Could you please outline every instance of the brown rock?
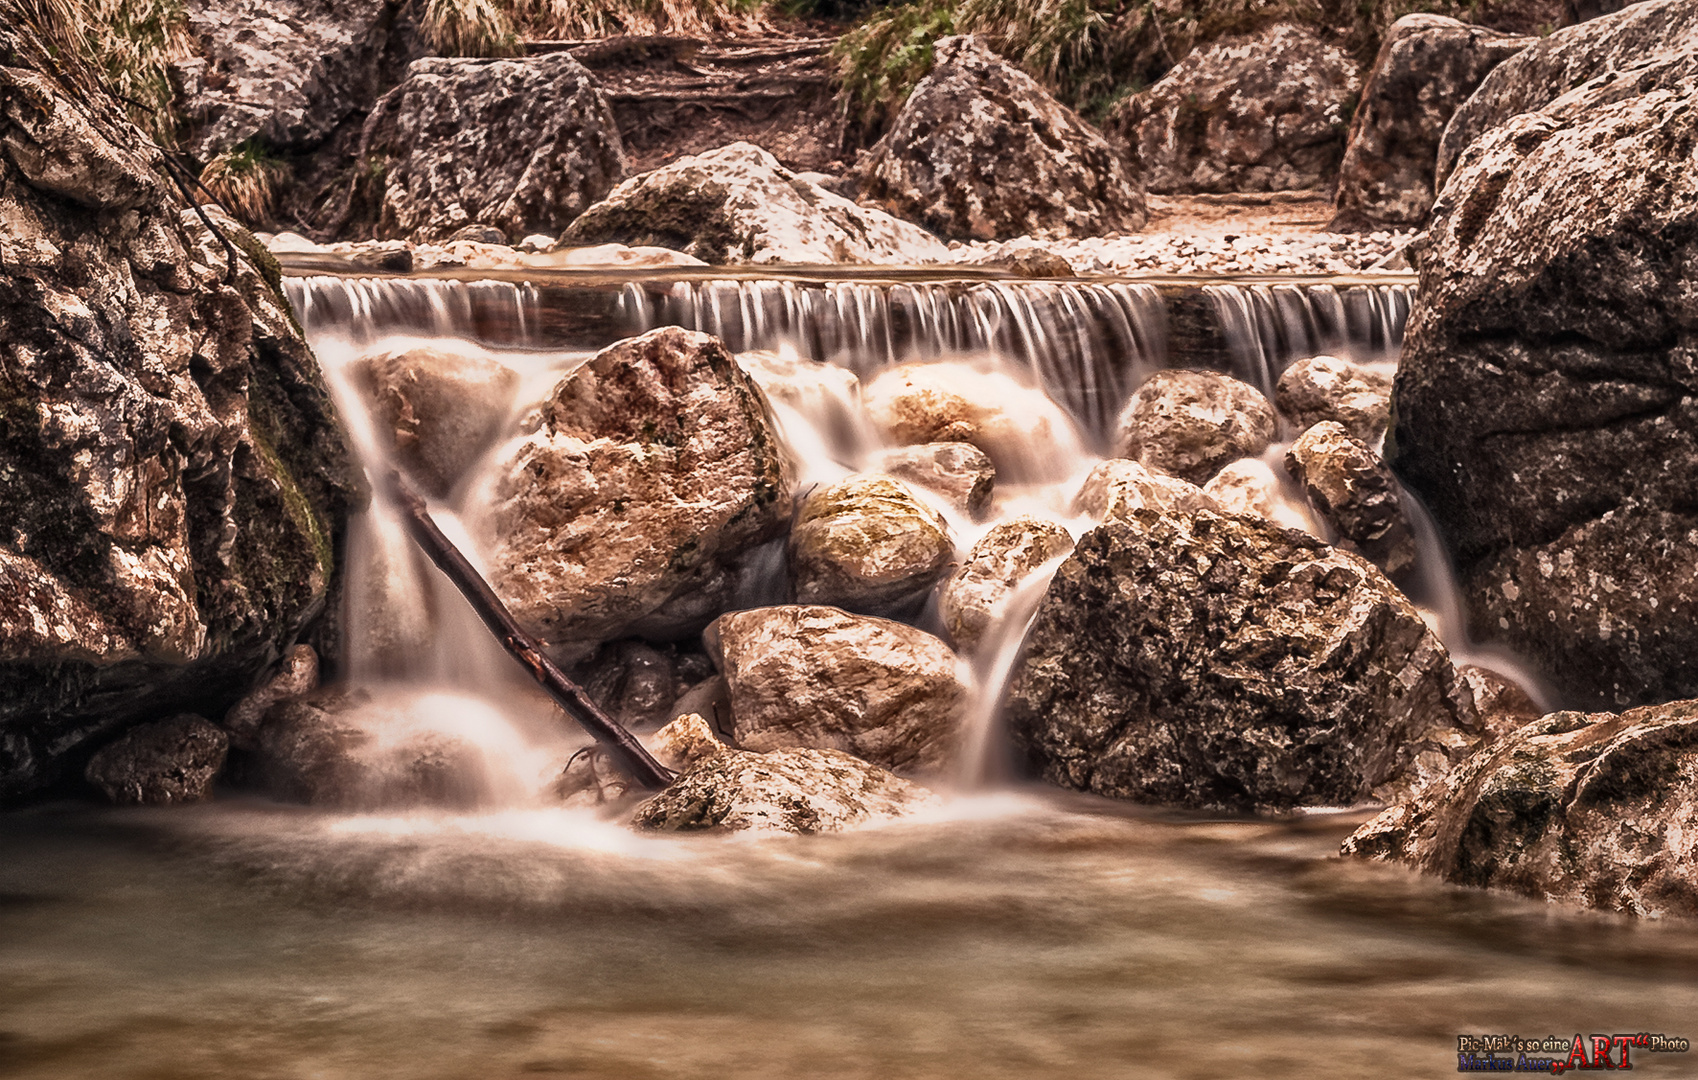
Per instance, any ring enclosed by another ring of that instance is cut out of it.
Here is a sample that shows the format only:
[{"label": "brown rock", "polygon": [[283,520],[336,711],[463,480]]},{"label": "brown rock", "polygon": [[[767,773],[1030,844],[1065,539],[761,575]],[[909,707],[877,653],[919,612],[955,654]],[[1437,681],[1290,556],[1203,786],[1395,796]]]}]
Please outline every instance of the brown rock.
[{"label": "brown rock", "polygon": [[1481,720],[1486,742],[1495,741],[1540,718],[1544,714],[1526,690],[1498,672],[1475,665],[1463,665],[1458,668],[1458,674],[1471,690]]},{"label": "brown rock", "polygon": [[1148,467],[1200,485],[1227,463],[1246,457],[1259,457],[1272,443],[1278,427],[1272,407],[1257,389],[1230,377],[1211,372],[1170,370],[1156,373],[1131,397],[1119,420],[1118,456],[1135,460]]},{"label": "brown rock", "polygon": [[209,796],[212,784],[224,764],[230,742],[224,732],[199,716],[184,714],[177,717],[136,727],[95,753],[85,769],[85,779],[113,803],[124,805],[169,805],[201,801]]},{"label": "brown rock", "polygon": [[516,372],[492,359],[469,352],[450,352],[433,346],[362,356],[350,368],[352,378],[365,395],[377,437],[394,456],[397,463],[432,495],[445,498],[464,474],[493,443],[505,426],[519,378]]},{"label": "brown rock", "polygon": [[977,521],[989,511],[996,473],[995,467],[987,456],[975,446],[964,442],[943,442],[896,448],[884,453],[875,460],[877,470],[944,496],[963,514]]},{"label": "brown rock", "polygon": [[1395,479],[1381,458],[1339,424],[1326,420],[1309,428],[1290,446],[1285,461],[1288,472],[1302,485],[1316,511],[1340,533],[1340,547],[1363,555],[1395,579],[1414,568],[1416,552],[1412,530],[1402,507]]},{"label": "brown rock", "polygon": [[301,697],[317,689],[319,681],[319,661],[316,652],[309,645],[301,644],[292,647],[284,657],[281,665],[267,681],[243,698],[227,712],[221,726],[229,734],[231,746],[250,750],[266,713],[277,702]]},{"label": "brown rock", "polygon": [[871,612],[897,611],[917,605],[947,572],[955,550],[944,517],[920,501],[902,483],[877,474],[858,474],[810,494],[803,503],[790,537],[789,556],[794,598],[803,604],[836,604],[852,610]]},{"label": "brown rock", "polygon": [[1277,384],[1275,399],[1279,410],[1301,431],[1323,421],[1335,421],[1343,425],[1353,436],[1369,446],[1377,445],[1385,433],[1389,419],[1392,376],[1388,373],[1330,356],[1317,356],[1296,361],[1282,373]]},{"label": "brown rock", "polygon": [[940,613],[952,641],[965,652],[975,650],[998,619],[1003,615],[1012,592],[1037,568],[1070,552],[1074,543],[1070,534],[1061,525],[1024,515],[996,525],[974,545],[964,563],[949,578],[940,595]]},{"label": "brown rock", "polygon": [[1075,511],[1101,522],[1125,516],[1138,509],[1151,509],[1159,511],[1192,511],[1218,508],[1198,485],[1146,468],[1137,462],[1118,458],[1105,460],[1091,470],[1074,500]]},{"label": "brown rock", "polygon": [[1071,420],[1053,401],[1007,376],[979,371],[966,363],[907,363],[886,369],[863,388],[865,409],[875,425],[897,444],[910,445],[953,442],[970,442],[990,458],[1000,476],[1013,480],[1058,479],[1056,472],[1078,449],[1078,438]]}]

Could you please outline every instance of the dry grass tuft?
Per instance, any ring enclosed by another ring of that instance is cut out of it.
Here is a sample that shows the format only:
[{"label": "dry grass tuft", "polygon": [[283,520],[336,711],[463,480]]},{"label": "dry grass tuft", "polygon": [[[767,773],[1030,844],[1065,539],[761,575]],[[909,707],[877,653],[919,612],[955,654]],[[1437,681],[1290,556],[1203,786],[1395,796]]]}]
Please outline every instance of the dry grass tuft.
[{"label": "dry grass tuft", "polygon": [[277,195],[290,176],[287,165],[273,157],[263,146],[249,142],[215,158],[201,173],[200,181],[233,217],[252,228],[262,227],[270,222],[275,212]]},{"label": "dry grass tuft", "polygon": [[425,0],[420,19],[420,27],[432,48],[443,55],[491,57],[516,55],[520,50],[519,37],[508,10],[494,0]]},{"label": "dry grass tuft", "polygon": [[772,28],[761,0],[514,0],[515,20],[527,38],[588,39],[623,34],[672,34],[692,36],[754,34],[768,31]]}]

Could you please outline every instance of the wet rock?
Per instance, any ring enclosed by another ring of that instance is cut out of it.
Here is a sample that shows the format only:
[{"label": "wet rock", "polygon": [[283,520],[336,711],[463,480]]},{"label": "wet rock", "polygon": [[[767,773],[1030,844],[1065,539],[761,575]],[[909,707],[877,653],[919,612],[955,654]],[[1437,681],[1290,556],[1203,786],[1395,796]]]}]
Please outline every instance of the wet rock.
[{"label": "wet rock", "polygon": [[508,237],[500,228],[479,223],[473,223],[458,230],[445,238],[445,242],[467,241],[487,245],[508,246]]},{"label": "wet rock", "polygon": [[361,356],[349,369],[353,381],[365,396],[376,436],[403,469],[432,496],[446,497],[465,473],[494,442],[504,428],[519,381],[517,373],[492,358],[469,351],[450,351],[435,346]]},{"label": "wet rock", "polygon": [[679,251],[653,246],[630,246],[612,243],[574,247],[563,247],[552,241],[539,246],[539,250],[550,252],[550,265],[566,267],[596,267],[611,266],[635,268],[673,266],[698,266],[707,265],[703,260]]},{"label": "wet rock", "polygon": [[963,564],[951,575],[940,594],[940,613],[952,641],[962,650],[975,651],[1006,610],[1014,591],[1039,567],[1072,551],[1073,539],[1063,526],[1030,516],[1022,516],[996,525],[973,546]]},{"label": "wet rock", "polygon": [[1234,514],[1250,514],[1276,521],[1280,503],[1278,481],[1271,469],[1259,459],[1244,459],[1224,466],[1201,490],[1222,512]]},{"label": "wet rock", "polygon": [[897,448],[881,454],[875,463],[878,470],[944,496],[963,514],[976,520],[981,518],[989,511],[996,472],[989,458],[975,446],[964,442],[941,442]]},{"label": "wet rock", "polygon": [[632,823],[636,828],[656,831],[755,830],[799,833],[831,832],[906,816],[937,801],[927,790],[864,761],[833,750],[787,749],[762,754],[727,749],[699,761],[664,791],[639,806]]},{"label": "wet rock", "polygon": [[226,713],[221,726],[228,733],[230,745],[239,749],[251,749],[266,713],[277,702],[299,698],[317,689],[319,682],[319,662],[317,654],[309,645],[301,644],[293,647],[286,653],[281,664],[268,680],[244,697]]},{"label": "wet rock", "polygon": [[1424,222],[1435,197],[1434,179],[1440,139],[1453,113],[1473,94],[1493,68],[1540,39],[1503,33],[1437,15],[1415,14],[1398,19],[1384,40],[1353,120],[1339,176],[1332,229],[1358,229],[1379,226],[1417,226]]},{"label": "wet rock", "polygon": [[1142,163],[1148,190],[1162,193],[1272,191],[1321,188],[1333,178],[1344,149],[1344,133],[1362,83],[1356,64],[1345,51],[1324,42],[1308,27],[1281,23],[1256,33],[1225,38],[1195,50],[1154,85],[1118,104],[1105,121],[1105,130]]},{"label": "wet rock", "polygon": [[1100,522],[1126,516],[1138,509],[1151,509],[1159,511],[1193,511],[1217,508],[1204,491],[1195,484],[1148,469],[1136,462],[1123,459],[1109,459],[1094,467],[1088,475],[1075,499],[1075,510]]},{"label": "wet rock", "polygon": [[989,456],[1000,476],[1012,479],[1059,479],[1055,471],[1076,456],[1079,442],[1070,418],[1048,398],[1005,375],[980,371],[966,363],[906,363],[884,370],[863,388],[864,405],[872,422],[897,444],[908,445],[966,441]]},{"label": "wet rock", "polygon": [[110,802],[123,805],[168,805],[195,802],[208,798],[212,784],[224,765],[230,742],[225,733],[201,717],[185,714],[162,721],[136,726],[94,754],[85,769],[84,778]]},{"label": "wet rock", "polygon": [[[1436,190],[1443,190],[1465,150],[1486,134],[1522,114],[1540,111],[1581,89],[1590,94],[1615,83],[1614,92],[1633,96],[1650,91],[1652,84],[1671,85],[1690,76],[1692,55],[1698,48],[1698,10],[1683,0],[1645,0],[1608,16],[1561,29],[1536,42],[1492,70],[1475,92],[1455,111],[1441,138],[1436,167]],[[1585,86],[1596,79],[1604,86]]]},{"label": "wet rock", "polygon": [[1342,846],[1346,856],[1403,862],[1457,884],[1507,889],[1538,898],[1651,917],[1698,915],[1698,704],[1688,701],[1637,709],[1619,715],[1558,712],[1526,725],[1477,753],[1409,803],[1392,808],[1359,829]]},{"label": "wet rock", "polygon": [[757,752],[788,747],[841,750],[903,774],[938,772],[950,764],[959,743],[967,689],[958,676],[955,656],[940,639],[903,624],[820,606],[779,606],[723,615],[709,631],[710,649],[716,652],[729,688],[737,744]]},{"label": "wet rock", "polygon": [[673,707],[691,681],[699,681],[712,673],[711,662],[700,653],[681,653],[676,645],[657,645],[633,639],[605,644],[592,655],[578,664],[568,673],[598,705],[620,724],[631,730],[655,730],[680,715]]},{"label": "wet rock", "polygon": [[0,803],[20,799],[63,778],[94,746],[134,723],[192,709],[223,713],[289,643],[312,633],[338,585],[337,553],[349,504],[358,501],[360,481],[322,375],[271,279],[275,266],[250,234],[211,209],[236,247],[235,262],[163,178],[158,149],[105,98],[92,99],[35,71],[13,25],[0,19],[0,53],[11,58],[0,74],[0,366],[7,374],[0,388]]},{"label": "wet rock", "polygon": [[996,55],[975,37],[945,37],[935,42],[933,69],[912,91],[890,128],[857,170],[862,199],[951,239],[994,240],[1043,232],[1089,237],[1142,228],[1147,217],[1140,178],[1101,136],[1053,98],[1032,78]]},{"label": "wet rock", "polygon": [[1475,665],[1463,665],[1458,668],[1458,674],[1470,689],[1480,718],[1485,744],[1498,739],[1542,717],[1543,712],[1526,690],[1507,677],[1489,669]]},{"label": "wet rock", "polygon": [[1036,615],[1023,659],[1013,673],[1006,709],[1013,737],[1040,776],[1061,786],[1141,802],[1185,807],[1282,810],[1302,805],[1350,805],[1410,770],[1417,742],[1439,727],[1471,733],[1476,725],[1471,698],[1458,681],[1445,650],[1407,600],[1370,564],[1297,532],[1248,517],[1139,511],[1086,534],[1056,575]]},{"label": "wet rock", "polygon": [[1285,459],[1286,469],[1304,489],[1313,508],[1338,531],[1342,548],[1363,555],[1395,579],[1414,569],[1416,551],[1412,531],[1402,507],[1394,477],[1380,457],[1336,422],[1324,421],[1309,428],[1290,446]]},{"label": "wet rock", "polygon": [[1385,433],[1389,419],[1392,378],[1390,374],[1331,356],[1317,356],[1296,361],[1282,373],[1277,384],[1275,398],[1279,410],[1301,431],[1324,421],[1335,421],[1341,424],[1356,438],[1370,446],[1377,445]]},{"label": "wet rock", "polygon": [[674,702],[670,711],[674,719],[683,716],[694,714],[704,717],[714,730],[729,735],[732,729],[729,689],[723,676],[716,674],[691,686]]},{"label": "wet rock", "polygon": [[625,156],[618,129],[592,75],[566,53],[555,53],[526,59],[497,60],[430,58],[411,64],[406,80],[378,101],[362,131],[359,154],[369,203],[379,208],[376,235],[425,241],[445,238],[473,223],[491,225],[509,235],[557,231],[614,188],[624,176]]},{"label": "wet rock", "polygon": [[735,565],[752,547],[782,534],[790,515],[792,476],[764,399],[719,341],[706,335],[669,327],[612,345],[562,381],[532,419],[530,434],[510,448],[495,472],[487,536],[491,582],[518,619],[550,644],[590,644],[633,634],[663,640],[697,632],[725,607],[735,587]]},{"label": "wet rock", "polygon": [[946,521],[899,482],[878,474],[858,474],[811,493],[803,503],[790,537],[789,556],[794,598],[802,604],[834,604],[859,612],[893,612],[917,606],[948,571],[954,549]]},{"label": "wet rock", "polygon": [[561,245],[614,243],[657,246],[677,250],[712,264],[912,263],[942,261],[948,254],[943,245],[923,229],[875,210],[862,207],[796,176],[766,151],[747,143],[734,143],[630,178],[578,219],[562,234]]},{"label": "wet rock", "polygon": [[[1639,68],[1578,88],[1544,110],[1515,117],[1471,146],[1443,191],[1419,261],[1422,279],[1396,381],[1396,427],[1387,440],[1387,460],[1430,509],[1455,564],[1474,640],[1508,647],[1569,701],[1608,708],[1691,697],[1698,692],[1698,522],[1690,478],[1698,472],[1698,318],[1691,309],[1698,230],[1698,184],[1683,146],[1698,138],[1698,72],[1673,88],[1663,81],[1676,57],[1652,53]],[[1640,25],[1628,19],[1671,17],[1672,6],[1650,1],[1574,30]]]},{"label": "wet rock", "polygon": [[1244,457],[1259,457],[1272,443],[1278,427],[1273,410],[1258,390],[1235,379],[1212,372],[1171,370],[1155,373],[1131,398],[1119,420],[1118,455],[1200,485],[1226,464]]}]

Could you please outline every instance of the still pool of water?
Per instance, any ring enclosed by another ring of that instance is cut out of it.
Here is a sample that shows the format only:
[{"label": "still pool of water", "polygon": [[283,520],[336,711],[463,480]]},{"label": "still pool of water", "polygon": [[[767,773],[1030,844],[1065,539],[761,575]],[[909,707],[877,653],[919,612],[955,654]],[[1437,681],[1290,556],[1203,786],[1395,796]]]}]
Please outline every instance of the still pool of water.
[{"label": "still pool of water", "polygon": [[[647,838],[569,811],[516,811],[480,816],[347,817],[239,800],[168,812],[55,805],[0,816],[0,1074],[8,1077],[475,1078],[550,1075],[593,1078],[1347,1077],[1456,1075],[1459,1033],[1558,1035],[1650,1031],[1692,1036],[1698,1014],[1698,924],[1630,920],[1472,890],[1334,856],[1359,814],[1278,823],[1157,819],[1095,801],[1030,792],[954,800],[930,818],[840,836]],[[1698,1076],[1698,1056],[1635,1054],[1642,1076]]]}]

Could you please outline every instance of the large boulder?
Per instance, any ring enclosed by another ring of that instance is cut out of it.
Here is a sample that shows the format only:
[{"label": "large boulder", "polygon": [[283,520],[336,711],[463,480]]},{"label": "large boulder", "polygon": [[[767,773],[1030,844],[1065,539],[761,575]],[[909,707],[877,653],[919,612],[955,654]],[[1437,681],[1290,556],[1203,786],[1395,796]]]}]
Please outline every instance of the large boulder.
[{"label": "large boulder", "polygon": [[1242,458],[1260,456],[1272,443],[1277,432],[1277,419],[1271,406],[1256,388],[1228,376],[1208,371],[1169,370],[1156,373],[1135,392],[1120,416],[1117,448],[1119,456],[1197,484],[1205,484],[1222,466]]},{"label": "large boulder", "polygon": [[963,651],[975,652],[998,621],[1005,615],[1016,589],[1040,567],[1072,551],[1073,538],[1063,526],[1031,516],[1021,516],[995,525],[973,546],[963,564],[951,575],[940,594],[939,611],[952,641]]},{"label": "large boulder", "polygon": [[1649,90],[1648,81],[1662,81],[1672,59],[1676,68],[1684,70],[1698,44],[1698,8],[1685,0],[1643,0],[1613,14],[1561,29],[1529,46],[1492,70],[1474,93],[1453,114],[1442,135],[1436,166],[1435,190],[1442,190],[1464,151],[1484,135],[1522,113],[1536,112],[1594,80],[1614,81],[1621,75],[1621,89],[1633,95]]},{"label": "large boulder", "polygon": [[200,801],[210,794],[212,783],[224,765],[229,746],[227,734],[204,719],[187,713],[165,720],[137,726],[94,754],[84,771],[85,779],[112,803],[123,805],[173,805]]},{"label": "large boulder", "polygon": [[999,240],[1045,232],[1058,235],[1091,236],[1140,230],[1147,218],[1140,177],[1101,136],[1053,98],[1036,81],[968,35],[937,40],[931,72],[913,89],[890,129],[857,169],[863,199],[946,237],[964,240]]},{"label": "large boulder", "polygon": [[903,624],[820,606],[777,606],[727,614],[717,620],[707,635],[728,684],[736,741],[745,749],[763,751],[789,747],[840,750],[901,773],[936,773],[950,764],[960,745],[967,694],[954,654],[938,638]]},{"label": "large boulder", "polygon": [[672,248],[713,264],[922,263],[944,261],[949,253],[942,243],[923,229],[877,210],[861,207],[784,168],[768,151],[741,142],[680,160],[629,179],[572,223],[560,239],[562,245],[615,243]]},{"label": "large boulder", "polygon": [[509,447],[495,470],[486,533],[490,581],[520,621],[552,645],[582,647],[632,634],[668,639],[696,633],[718,614],[736,587],[735,565],[752,547],[783,534],[791,512],[792,467],[774,432],[765,398],[717,339],[673,327],[611,345],[563,380],[532,418],[533,430]]},{"label": "large boulder", "polygon": [[473,352],[424,346],[365,355],[348,368],[353,381],[366,398],[375,437],[384,451],[430,494],[443,498],[497,438],[507,420],[519,381],[518,373],[490,357]]},{"label": "large boulder", "polygon": [[1335,421],[1343,425],[1356,438],[1371,446],[1378,444],[1385,434],[1389,420],[1392,377],[1390,373],[1335,357],[1322,355],[1298,360],[1281,373],[1276,387],[1275,400],[1280,412],[1290,419],[1299,431],[1324,421]]},{"label": "large boulder", "polygon": [[379,100],[365,124],[359,150],[363,202],[377,212],[376,236],[434,242],[474,223],[494,226],[512,238],[537,233],[555,234],[624,179],[625,157],[618,129],[593,76],[565,52],[525,59],[495,60],[429,58],[412,63],[406,80]]},{"label": "large boulder", "polygon": [[0,598],[0,802],[35,792],[80,767],[93,747],[132,723],[190,711],[220,716],[324,610],[338,583],[338,555],[348,505],[358,498],[359,480],[329,393],[276,284],[275,267],[250,235],[220,216],[234,256],[189,211],[166,179],[158,149],[105,97],[68,90],[50,75],[58,66],[21,39],[20,27],[0,21],[0,52],[11,58],[0,74],[0,323]]},{"label": "large boulder", "polygon": [[1355,832],[1343,845],[1344,855],[1406,863],[1457,884],[1508,889],[1531,896],[1644,916],[1698,916],[1698,703],[1688,701],[1642,708],[1618,715],[1557,712],[1520,728],[1474,755],[1408,803],[1391,808]]},{"label": "large boulder", "polygon": [[1109,114],[1104,127],[1142,166],[1149,191],[1163,193],[1272,191],[1322,188],[1333,179],[1344,148],[1344,133],[1362,84],[1356,63],[1344,50],[1324,42],[1308,27],[1282,23],[1255,33],[1225,38],[1195,50],[1151,87],[1126,99]]},{"label": "large boulder", "polygon": [[1402,505],[1394,476],[1379,456],[1335,421],[1324,421],[1309,428],[1291,444],[1285,458],[1286,469],[1303,488],[1312,507],[1338,531],[1340,546],[1368,558],[1393,578],[1399,578],[1414,569],[1416,554],[1413,532]]},{"label": "large boulder", "polygon": [[[1471,146],[1442,194],[1421,258],[1422,280],[1398,372],[1387,460],[1431,510],[1456,565],[1473,637],[1514,650],[1571,702],[1616,708],[1698,695],[1698,511],[1691,479],[1698,471],[1698,313],[1689,300],[1698,284],[1698,188],[1688,148],[1698,137],[1698,75],[1661,86],[1670,57],[1651,56],[1637,76],[1601,77],[1540,111],[1516,117]],[[1654,0],[1579,30],[1662,8]],[[1642,76],[1652,88],[1634,94]]]},{"label": "large boulder", "polygon": [[1472,734],[1476,721],[1470,695],[1458,680],[1445,650],[1410,604],[1372,565],[1301,534],[1245,515],[1166,514],[1144,509],[1086,534],[1052,580],[1011,680],[1006,709],[1014,739],[1040,776],[1061,786],[1134,801],[1184,807],[1284,810],[1307,805],[1349,805],[1398,782],[1438,731]]},{"label": "large boulder", "polygon": [[790,536],[789,557],[794,599],[803,604],[834,604],[856,611],[886,613],[918,607],[947,571],[955,549],[944,517],[918,499],[904,483],[879,474],[855,474],[833,485],[816,490],[805,499]]},{"label": "large boulder", "polygon": [[1499,32],[1438,15],[1412,14],[1399,19],[1385,38],[1352,121],[1339,176],[1332,229],[1413,226],[1423,224],[1435,198],[1434,178],[1440,138],[1455,111],[1472,95],[1493,68],[1539,39]]}]

